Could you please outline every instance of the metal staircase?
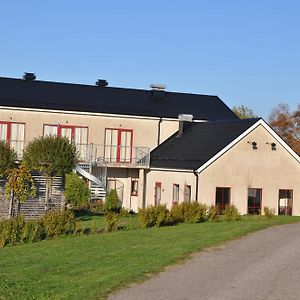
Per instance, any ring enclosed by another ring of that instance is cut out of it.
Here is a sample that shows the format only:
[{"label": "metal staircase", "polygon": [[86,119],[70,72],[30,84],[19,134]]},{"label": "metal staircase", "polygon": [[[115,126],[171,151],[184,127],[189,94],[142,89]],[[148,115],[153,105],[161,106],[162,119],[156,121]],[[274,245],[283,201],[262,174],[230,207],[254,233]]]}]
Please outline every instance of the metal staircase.
[{"label": "metal staircase", "polygon": [[104,199],[106,195],[106,180],[107,170],[106,166],[99,161],[95,162],[83,162],[79,163],[76,167],[76,172],[85,178],[88,179],[89,183],[89,187],[91,192],[91,196],[90,199],[93,200],[97,200]]}]

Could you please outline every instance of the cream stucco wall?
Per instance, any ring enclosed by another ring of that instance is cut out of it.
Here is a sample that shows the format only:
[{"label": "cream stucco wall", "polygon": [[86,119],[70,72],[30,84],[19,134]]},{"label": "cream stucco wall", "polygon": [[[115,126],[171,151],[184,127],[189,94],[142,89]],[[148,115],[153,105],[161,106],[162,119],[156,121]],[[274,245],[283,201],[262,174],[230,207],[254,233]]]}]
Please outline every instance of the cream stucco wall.
[{"label": "cream stucco wall", "polygon": [[[231,187],[231,203],[237,206],[242,215],[247,213],[247,198],[248,188],[262,188],[262,207],[267,206],[273,208],[278,212],[278,205],[279,189],[289,189],[293,190],[293,215],[300,215],[300,165],[294,157],[283,147],[261,124],[231,149],[200,173],[199,178],[199,201],[210,205],[215,204],[215,199],[216,187]],[[253,150],[251,144],[247,143],[254,141],[257,143],[258,150]],[[277,144],[276,151],[272,151],[270,144],[265,144],[274,142]]]},{"label": "cream stucco wall", "polygon": [[[81,126],[88,127],[88,143],[98,144],[103,145],[105,141],[105,128],[116,128],[133,129],[133,145],[141,147],[149,147],[151,150],[157,146],[158,138],[158,132],[159,118],[143,118],[125,117],[101,115],[55,112],[36,111],[17,109],[0,109],[0,121],[13,122],[20,122],[25,123],[25,140],[30,141],[35,137],[43,135],[43,125],[46,124],[74,126]],[[160,143],[178,130],[178,120],[167,120],[163,119],[160,123]]]},{"label": "cream stucco wall", "polygon": [[145,202],[146,206],[154,205],[154,200],[155,182],[161,182],[161,204],[166,204],[169,209],[172,205],[173,195],[173,184],[179,184],[179,202],[183,202],[184,192],[184,185],[191,185],[191,199],[195,201],[196,176],[191,172],[182,172],[177,170],[171,171],[153,170],[147,171],[146,180],[146,185]]}]

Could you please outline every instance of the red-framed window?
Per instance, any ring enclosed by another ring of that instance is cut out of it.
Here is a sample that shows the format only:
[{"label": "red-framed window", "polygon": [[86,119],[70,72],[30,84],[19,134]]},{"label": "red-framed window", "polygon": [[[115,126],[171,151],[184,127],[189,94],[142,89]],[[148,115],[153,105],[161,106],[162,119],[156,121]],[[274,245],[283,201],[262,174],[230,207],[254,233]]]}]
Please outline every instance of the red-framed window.
[{"label": "red-framed window", "polygon": [[262,192],[262,189],[260,188],[248,188],[248,214],[261,214]]},{"label": "red-framed window", "polygon": [[293,203],[293,190],[287,189],[280,189],[279,192],[278,210],[278,214],[281,215],[292,215]]},{"label": "red-framed window", "polygon": [[179,188],[180,190],[179,184],[173,184],[173,201],[172,199],[173,204],[178,204],[179,202]]},{"label": "red-framed window", "polygon": [[130,163],[132,162],[132,156],[133,134],[133,129],[115,128],[105,128],[105,159],[107,162]]},{"label": "red-framed window", "polygon": [[138,179],[132,179],[131,182],[131,196],[138,196]]},{"label": "red-framed window", "polygon": [[82,159],[87,158],[88,153],[87,149],[88,145],[88,127],[81,126],[65,125],[60,125],[44,124],[43,131],[43,135],[45,136],[52,135],[56,135],[59,137],[67,137],[70,141],[76,145],[76,148],[79,154],[79,158]]},{"label": "red-framed window", "polygon": [[191,201],[191,185],[185,185],[184,188],[184,201],[189,202]]},{"label": "red-framed window", "polygon": [[154,198],[154,206],[157,206],[161,204],[161,197],[162,187],[161,182],[155,182]]},{"label": "red-framed window", "polygon": [[225,207],[228,205],[230,205],[230,187],[217,187],[216,190],[216,195],[215,204],[220,212],[224,211]]},{"label": "red-framed window", "polygon": [[25,123],[16,122],[12,122],[0,121],[0,140],[4,140],[5,141],[9,144],[12,149],[13,147],[18,156],[21,156],[23,152],[24,148],[25,140]]}]

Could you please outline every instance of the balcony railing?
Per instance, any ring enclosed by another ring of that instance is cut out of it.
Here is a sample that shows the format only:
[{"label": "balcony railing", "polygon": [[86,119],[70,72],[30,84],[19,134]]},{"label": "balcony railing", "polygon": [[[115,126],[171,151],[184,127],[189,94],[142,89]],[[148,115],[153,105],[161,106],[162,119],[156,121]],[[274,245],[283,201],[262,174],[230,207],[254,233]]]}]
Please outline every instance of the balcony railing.
[{"label": "balcony railing", "polygon": [[[145,168],[149,168],[150,158],[150,148],[146,147],[128,146],[107,145],[91,144],[75,144],[77,149],[78,155],[78,159],[82,162],[94,162],[103,163],[109,167],[122,167]],[[13,141],[9,141],[10,147],[14,149],[17,155],[17,159],[20,160],[22,159],[23,153],[28,143],[27,141]]]},{"label": "balcony railing", "polygon": [[146,147],[128,146],[107,145],[91,144],[78,144],[76,145],[79,155],[79,159],[83,161],[94,162],[96,161],[105,163],[108,166],[115,167],[125,167],[148,168],[150,161],[150,148]]}]

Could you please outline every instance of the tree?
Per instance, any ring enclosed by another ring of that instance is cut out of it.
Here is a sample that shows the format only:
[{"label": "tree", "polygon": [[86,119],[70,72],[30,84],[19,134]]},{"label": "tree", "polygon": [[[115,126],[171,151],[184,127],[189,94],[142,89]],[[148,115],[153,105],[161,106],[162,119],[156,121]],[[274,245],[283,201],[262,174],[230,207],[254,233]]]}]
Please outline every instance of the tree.
[{"label": "tree", "polygon": [[232,109],[233,112],[241,119],[253,118],[257,118],[258,116],[254,113],[252,109],[243,105],[239,105],[241,106],[234,106]]},{"label": "tree", "polygon": [[37,138],[30,142],[26,148],[23,157],[23,162],[29,169],[38,171],[44,176],[46,177],[45,206],[45,211],[47,211],[49,207],[49,199],[51,199],[52,184],[52,180],[54,176],[63,176],[73,170],[76,164],[77,160],[77,154],[75,145],[70,143],[66,137],[47,136]]},{"label": "tree", "polygon": [[4,141],[0,140],[0,178],[7,176],[10,169],[14,167],[14,165],[16,158],[16,154],[14,150],[10,148],[8,144]]},{"label": "tree", "polygon": [[295,112],[290,112],[289,105],[281,103],[276,107],[272,111],[269,118],[269,124],[284,141],[300,156],[300,104]]},{"label": "tree", "polygon": [[24,165],[20,165],[18,168],[14,168],[10,170],[7,181],[5,186],[6,196],[10,200],[9,213],[11,219],[14,205],[14,199],[17,199],[17,215],[21,214],[20,213],[20,204],[25,202],[31,197],[35,197],[35,188],[33,179],[28,169]]}]

